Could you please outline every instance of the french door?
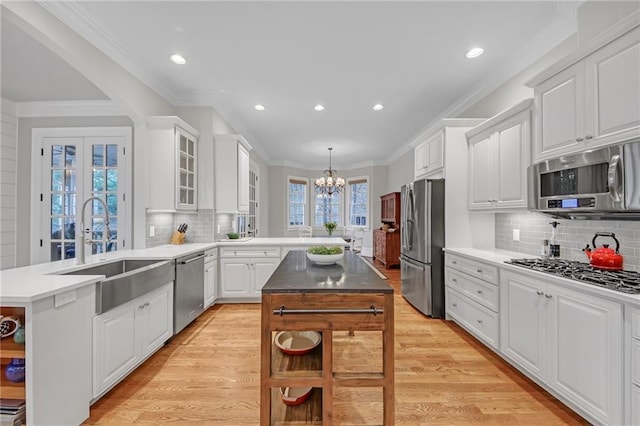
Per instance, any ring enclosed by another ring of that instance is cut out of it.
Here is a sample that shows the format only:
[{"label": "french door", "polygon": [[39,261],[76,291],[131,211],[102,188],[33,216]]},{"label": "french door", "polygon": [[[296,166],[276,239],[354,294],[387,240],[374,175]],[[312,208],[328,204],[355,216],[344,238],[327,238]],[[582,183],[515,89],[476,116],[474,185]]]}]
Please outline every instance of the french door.
[{"label": "french door", "polygon": [[[37,197],[37,203],[32,213],[38,234],[32,252],[32,262],[56,261],[75,257],[82,223],[89,232],[84,235],[93,241],[85,247],[85,252],[94,254],[114,251],[125,246],[128,235],[131,210],[127,195],[130,184],[130,166],[127,154],[130,150],[131,128],[92,128],[88,129],[40,129],[34,130],[34,142],[37,148],[34,160],[34,182],[40,182]],[[106,211],[101,202],[92,197],[97,197],[107,205]]]}]

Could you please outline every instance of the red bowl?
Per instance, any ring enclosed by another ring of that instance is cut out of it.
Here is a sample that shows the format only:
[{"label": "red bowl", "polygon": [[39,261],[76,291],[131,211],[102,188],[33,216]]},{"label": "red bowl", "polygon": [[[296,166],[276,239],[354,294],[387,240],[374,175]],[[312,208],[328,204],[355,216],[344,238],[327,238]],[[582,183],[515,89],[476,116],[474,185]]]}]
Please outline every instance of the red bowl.
[{"label": "red bowl", "polygon": [[281,387],[280,390],[281,399],[285,405],[294,406],[300,405],[306,401],[310,397],[312,389],[311,387]]},{"label": "red bowl", "polygon": [[320,333],[313,331],[281,331],[276,334],[275,339],[275,345],[285,353],[291,355],[303,355],[310,352],[321,343],[321,337]]}]

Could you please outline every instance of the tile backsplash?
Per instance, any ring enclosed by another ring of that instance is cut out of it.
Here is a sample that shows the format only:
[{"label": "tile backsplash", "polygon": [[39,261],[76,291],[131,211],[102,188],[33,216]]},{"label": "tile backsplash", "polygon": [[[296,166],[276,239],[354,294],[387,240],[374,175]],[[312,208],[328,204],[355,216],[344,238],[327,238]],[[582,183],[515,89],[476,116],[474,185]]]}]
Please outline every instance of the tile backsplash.
[{"label": "tile backsplash", "polygon": [[[581,250],[591,242],[596,232],[613,232],[620,243],[620,253],[624,259],[624,269],[640,271],[640,221],[576,220],[554,219],[544,214],[525,212],[521,213],[496,213],[495,228],[495,248],[535,255],[541,255],[542,240],[550,238],[552,227],[549,223],[555,220],[559,222],[556,231],[556,236],[560,246],[560,258],[588,262],[587,256]],[[615,243],[611,238],[599,237],[596,242],[599,248],[602,244],[609,244],[615,249]],[[520,241],[513,241],[513,229],[519,229]]]},{"label": "tile backsplash", "polygon": [[[212,209],[202,209],[194,213],[146,213],[146,228],[145,232],[146,238],[145,242],[147,248],[161,245],[168,244],[174,231],[176,231],[179,225],[183,223],[189,224],[185,237],[185,243],[208,243],[214,241],[214,214]],[[149,237],[149,226],[155,226],[155,237]]]}]

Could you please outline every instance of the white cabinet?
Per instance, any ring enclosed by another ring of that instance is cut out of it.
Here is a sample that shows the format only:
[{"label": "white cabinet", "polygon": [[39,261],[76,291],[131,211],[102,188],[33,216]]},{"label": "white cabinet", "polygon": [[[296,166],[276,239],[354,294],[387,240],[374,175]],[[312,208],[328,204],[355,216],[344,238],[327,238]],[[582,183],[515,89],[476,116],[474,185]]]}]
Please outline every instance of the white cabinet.
[{"label": "white cabinet", "polygon": [[628,338],[627,353],[629,360],[627,365],[630,365],[630,374],[627,374],[629,381],[626,385],[629,396],[627,399],[629,406],[627,413],[627,420],[626,424],[640,425],[640,306],[628,307],[625,312],[629,319],[627,322],[631,324],[631,332]]},{"label": "white cabinet", "polygon": [[640,28],[636,28],[613,40],[601,40],[602,47],[596,50],[592,48],[578,56],[574,55],[539,76],[530,83],[534,86],[535,106],[535,134],[533,148],[534,162],[552,157],[612,143],[633,139],[640,135]]},{"label": "white cabinet", "polygon": [[622,424],[622,389],[623,342],[621,331],[623,326],[622,307],[620,303],[589,295],[553,284],[550,280],[544,280],[502,269],[500,278],[501,296],[500,347],[502,354],[528,373],[544,382],[573,404],[583,410],[599,423],[608,424]]},{"label": "white cabinet", "polygon": [[444,131],[441,130],[430,136],[424,141],[415,146],[414,153],[414,158],[415,166],[414,175],[415,179],[418,179],[430,176],[440,171],[444,168]]},{"label": "white cabinet", "polygon": [[469,176],[468,209],[477,210],[527,209],[527,168],[530,163],[530,146],[531,132],[530,128],[532,99],[522,102],[510,109],[490,119],[473,129],[467,132],[469,148]]},{"label": "white cabinet", "polygon": [[233,134],[219,134],[214,136],[215,142],[215,174],[216,198],[215,209],[217,213],[236,213],[249,211],[249,152],[252,148],[249,144],[241,135]]},{"label": "white cabinet", "polygon": [[204,304],[205,309],[214,304],[217,294],[217,249],[212,249],[205,252],[204,271],[204,277],[205,283],[204,288],[205,294],[204,293],[205,306]]},{"label": "white cabinet", "polygon": [[200,133],[178,117],[167,116],[165,117],[147,117],[148,135],[146,157],[146,165],[148,172],[148,210],[157,211],[197,210],[197,139]]},{"label": "white cabinet", "polygon": [[476,337],[497,351],[499,347],[499,334],[498,271],[495,266],[457,256],[447,253],[445,262],[446,310],[447,317],[452,319]]},{"label": "white cabinet", "polygon": [[93,378],[93,397],[97,398],[106,392],[149,356],[163,345],[173,334],[173,281],[163,286],[127,303],[94,317],[93,326],[94,333],[93,342],[94,365]]},{"label": "white cabinet", "polygon": [[233,248],[223,247],[220,250],[220,296],[225,301],[235,301],[239,299],[248,299],[252,301],[259,301],[261,297],[261,289],[280,263],[280,247]]}]

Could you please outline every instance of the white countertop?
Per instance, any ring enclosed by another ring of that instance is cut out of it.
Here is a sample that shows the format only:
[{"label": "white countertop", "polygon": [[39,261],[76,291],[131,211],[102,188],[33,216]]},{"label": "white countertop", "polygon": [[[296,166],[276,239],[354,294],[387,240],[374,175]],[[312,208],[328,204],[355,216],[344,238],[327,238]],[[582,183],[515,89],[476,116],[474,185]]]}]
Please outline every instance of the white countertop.
[{"label": "white countertop", "polygon": [[246,241],[238,241],[203,243],[192,243],[180,245],[165,245],[143,249],[121,250],[104,254],[87,256],[85,265],[76,265],[74,259],[43,263],[17,268],[0,271],[0,304],[5,306],[20,305],[97,282],[105,277],[101,275],[54,275],[61,273],[84,268],[85,267],[122,259],[156,259],[160,260],[173,259],[220,246],[241,246],[245,247],[260,246],[277,246],[290,247],[294,246],[335,245],[344,246],[348,244],[341,238],[337,237],[327,238],[256,238]]},{"label": "white countertop", "polygon": [[583,292],[621,302],[627,302],[636,305],[640,305],[640,294],[629,294],[609,289],[567,278],[510,264],[505,263],[505,261],[517,258],[540,258],[538,256],[502,250],[492,249],[454,248],[444,248],[445,252],[459,255],[482,261],[493,263],[503,269],[535,277],[543,281],[553,279],[553,281],[563,286],[575,289]]}]

